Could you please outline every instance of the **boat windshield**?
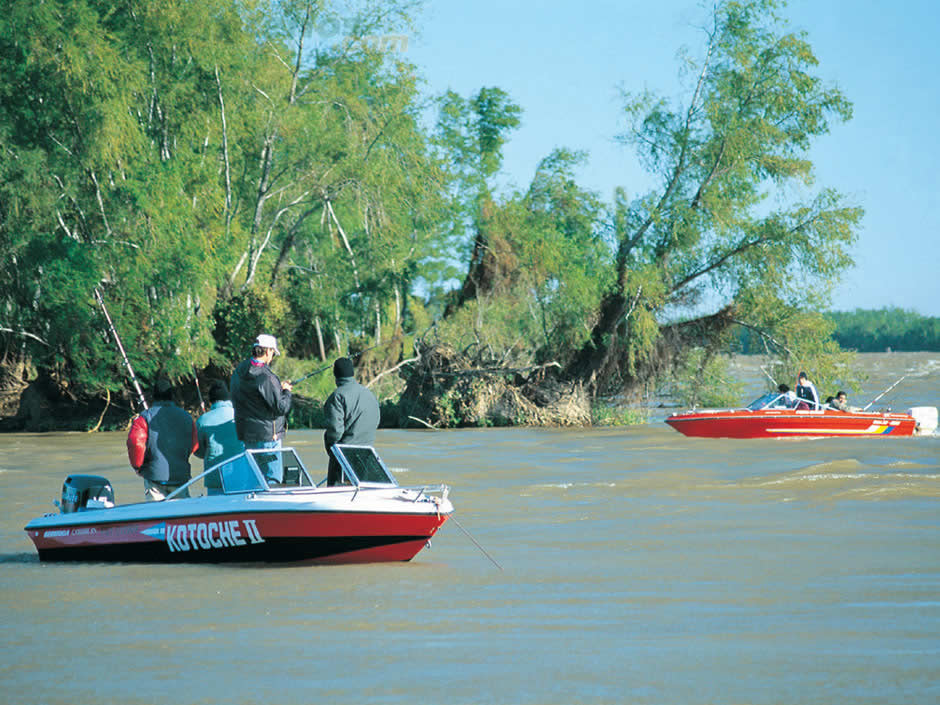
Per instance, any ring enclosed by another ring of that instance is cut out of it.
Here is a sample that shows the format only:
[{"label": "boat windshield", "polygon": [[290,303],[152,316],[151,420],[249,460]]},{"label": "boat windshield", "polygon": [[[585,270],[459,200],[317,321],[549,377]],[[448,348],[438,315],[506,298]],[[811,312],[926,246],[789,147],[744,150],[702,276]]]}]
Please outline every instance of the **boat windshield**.
[{"label": "boat windshield", "polygon": [[212,467],[195,477],[185,485],[167,497],[169,498],[201,495],[200,488],[204,488],[206,494],[212,495],[267,491],[270,488],[264,478],[262,467],[268,468],[272,465],[281,465],[283,480],[277,487],[310,487],[315,486],[305,467],[292,447],[279,449],[247,450]]},{"label": "boat windshield", "polygon": [[360,446],[336,444],[331,447],[331,451],[340,464],[349,483],[358,486],[370,485],[397,486],[398,484],[374,449],[369,446]]},{"label": "boat windshield", "polygon": [[776,405],[783,407],[783,395],[777,392],[768,392],[749,404],[747,408],[751,410],[759,410],[772,407]]},{"label": "boat windshield", "polygon": [[217,469],[221,477],[222,493],[232,493],[256,491],[264,490],[264,486],[256,464],[248,453],[244,453],[221,464]]}]

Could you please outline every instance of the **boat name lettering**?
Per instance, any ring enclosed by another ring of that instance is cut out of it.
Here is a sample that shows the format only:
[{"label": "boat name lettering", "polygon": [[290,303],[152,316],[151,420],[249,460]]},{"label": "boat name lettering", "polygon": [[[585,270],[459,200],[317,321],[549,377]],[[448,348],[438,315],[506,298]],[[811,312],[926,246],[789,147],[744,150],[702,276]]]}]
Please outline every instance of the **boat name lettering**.
[{"label": "boat name lettering", "polygon": [[231,547],[265,542],[253,519],[201,522],[183,524],[166,524],[166,541],[171,552]]},{"label": "boat name lettering", "polygon": [[61,537],[68,536],[70,532],[69,532],[68,528],[64,530],[50,530],[44,532],[44,538],[57,537]]}]

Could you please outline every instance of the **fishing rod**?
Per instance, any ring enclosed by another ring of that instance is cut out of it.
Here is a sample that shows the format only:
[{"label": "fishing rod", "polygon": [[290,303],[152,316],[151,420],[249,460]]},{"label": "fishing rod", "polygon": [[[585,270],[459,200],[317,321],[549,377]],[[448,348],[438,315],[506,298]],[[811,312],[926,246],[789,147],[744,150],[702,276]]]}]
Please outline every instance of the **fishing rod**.
[{"label": "fishing rod", "polygon": [[[319,368],[292,381],[289,383],[293,386],[311,377],[331,369],[333,365],[332,364]],[[347,355],[346,357],[351,360],[357,358],[365,353],[387,344],[396,339],[392,338],[383,343],[381,343],[365,349],[353,355]]]},{"label": "fishing rod", "polygon": [[136,376],[111,318],[104,303],[103,299],[98,287],[94,287],[94,293],[107,321],[112,336],[119,350],[130,377],[132,383],[138,396],[138,399],[144,409],[148,409],[149,406]]},{"label": "fishing rod", "polygon": [[893,384],[889,387],[883,392],[876,397],[864,407],[863,407],[862,411],[865,411],[881,398],[897,386],[901,381],[905,379],[907,375],[904,375]]},{"label": "fishing rod", "polygon": [[203,396],[201,390],[198,375],[195,364],[193,364],[192,367],[194,375],[195,384],[201,410],[204,414],[206,412],[206,408]]}]

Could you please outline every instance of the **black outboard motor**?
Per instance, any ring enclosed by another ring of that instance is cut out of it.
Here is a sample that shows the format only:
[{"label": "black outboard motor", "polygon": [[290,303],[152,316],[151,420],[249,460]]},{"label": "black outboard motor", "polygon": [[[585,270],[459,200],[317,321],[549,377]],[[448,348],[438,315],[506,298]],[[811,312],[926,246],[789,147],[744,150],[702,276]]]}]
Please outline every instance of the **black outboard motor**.
[{"label": "black outboard motor", "polygon": [[[114,505],[114,494],[112,486],[106,478],[100,476],[79,474],[67,476],[62,488],[62,497],[60,507],[61,513],[70,513],[87,509],[109,507]],[[88,506],[91,501],[93,506]]]}]

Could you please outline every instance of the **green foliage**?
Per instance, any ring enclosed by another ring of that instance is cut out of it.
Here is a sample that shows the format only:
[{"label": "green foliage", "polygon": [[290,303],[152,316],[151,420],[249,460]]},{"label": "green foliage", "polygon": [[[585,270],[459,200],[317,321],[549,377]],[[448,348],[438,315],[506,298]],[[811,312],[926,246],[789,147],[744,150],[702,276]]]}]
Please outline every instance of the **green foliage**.
[{"label": "green foliage", "polygon": [[[862,212],[829,188],[801,198],[813,182],[813,169],[806,153],[814,139],[827,133],[831,121],[849,119],[852,107],[842,93],[813,74],[818,63],[803,33],[788,32],[773,0],[716,3],[700,58],[686,57],[685,65],[690,81],[685,99],[676,104],[649,94],[623,96],[630,129],[620,139],[636,149],[639,159],[662,186],[631,201],[618,192],[612,216],[616,273],[585,355],[591,364],[574,371],[591,379],[613,354],[626,350],[626,365],[634,375],[639,363],[652,358],[662,322],[725,306],[737,320],[757,327],[769,320],[752,303],[809,311],[827,302],[832,281],[851,263],[849,253]],[[601,346],[605,355],[590,352]],[[631,312],[625,321],[622,310]]]},{"label": "green foliage", "polygon": [[251,346],[257,335],[263,333],[272,334],[278,338],[279,348],[283,354],[291,345],[289,333],[285,335],[288,311],[287,306],[276,293],[266,288],[258,287],[246,291],[220,303],[215,312],[215,329],[218,347],[223,358],[236,361],[243,359],[251,351]]},{"label": "green foliage", "polygon": [[609,286],[610,256],[597,224],[604,209],[595,194],[577,187],[573,171],[584,163],[585,155],[559,148],[542,161],[527,192],[514,194],[501,203],[487,201],[484,216],[477,220],[479,257],[472,262],[463,292],[473,291],[462,307],[455,308],[438,327],[439,336],[459,350],[471,345],[494,351],[495,356],[519,366],[551,360],[560,361],[583,344],[591,329],[586,323],[594,317],[602,292]]},{"label": "green foliage", "polygon": [[[158,373],[187,378],[195,364],[227,367],[245,356],[249,342],[261,331],[273,333],[293,356],[277,360],[283,376],[300,377],[314,360],[380,339],[402,341],[380,364],[397,362],[437,322],[434,335],[473,358],[519,368],[555,361],[594,384],[597,374],[636,378],[648,371],[662,351],[664,325],[720,301],[735,322],[757,334],[789,373],[802,366],[824,383],[852,378],[826,324],[807,312],[826,305],[831,284],[845,267],[861,211],[831,189],[813,191],[809,145],[852,112],[845,96],[816,77],[816,60],[803,34],[787,32],[772,0],[717,3],[701,57],[685,61],[691,79],[685,99],[676,105],[649,94],[623,97],[630,143],[661,188],[629,200],[621,189],[610,205],[576,183],[586,155],[559,148],[543,159],[527,189],[496,193],[505,144],[521,120],[521,109],[501,88],[485,87],[466,98],[450,91],[440,99],[437,125],[426,130],[415,68],[355,39],[411,26],[416,4],[410,0],[321,3],[304,0],[270,3],[174,0],[128,5],[86,0],[11,0],[0,18],[0,276],[0,343],[6,356],[53,379],[75,396],[121,391],[126,374],[91,292],[99,285],[133,364],[146,385]],[[709,340],[683,341],[688,379],[719,380],[721,329]],[[439,417],[450,426],[477,419],[457,392],[441,392]],[[355,10],[350,41],[309,49],[340,13]],[[330,378],[305,381],[310,398],[327,396]],[[318,411],[304,402],[294,421],[313,423]],[[382,380],[380,394],[393,396],[397,381]]]},{"label": "green foliage", "polygon": [[649,409],[625,406],[615,406],[600,402],[592,405],[591,410],[592,425],[603,427],[618,427],[636,425],[648,423],[650,418]]},{"label": "green foliage", "polygon": [[[794,388],[797,374],[804,370],[816,385],[823,398],[828,395],[825,390],[849,389],[858,390],[864,378],[863,373],[856,368],[854,352],[842,350],[833,338],[834,323],[824,314],[802,311],[795,308],[776,307],[762,309],[761,313],[765,318],[761,326],[750,329],[749,351],[771,355],[772,360],[766,369],[775,382],[767,381],[770,389],[777,383],[785,383]],[[762,348],[756,348],[753,340],[755,333],[760,339]],[[774,330],[774,337],[765,334],[765,330]]]},{"label": "green foliage", "polygon": [[673,395],[681,404],[693,408],[698,407],[721,408],[740,406],[744,385],[735,379],[729,371],[729,355],[709,355],[704,348],[696,348],[689,351],[685,356],[682,364],[674,375]]},{"label": "green foliage", "polygon": [[[10,285],[0,292],[8,338],[18,336],[23,354],[77,392],[121,389],[123,375],[90,292],[100,280],[107,280],[107,300],[140,377],[187,374],[193,365],[237,360],[260,326],[305,352],[319,351],[314,321],[321,321],[327,348],[351,337],[399,325],[394,302],[407,296],[442,212],[441,178],[419,123],[420,108],[413,67],[355,43],[307,52],[313,33],[333,18],[327,6],[312,2],[266,3],[173,0],[126,7],[84,0],[42,3],[14,0],[0,18],[0,240],[6,254],[0,273]],[[410,23],[414,3],[358,3],[354,32],[380,33]]]}]

